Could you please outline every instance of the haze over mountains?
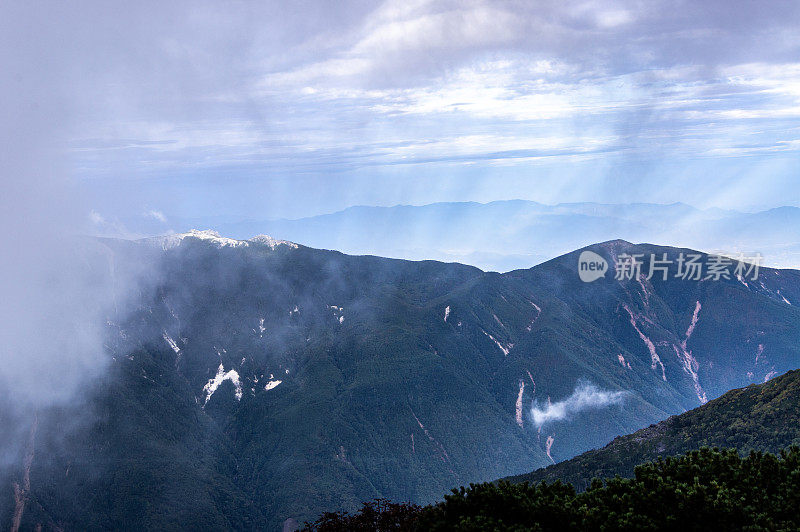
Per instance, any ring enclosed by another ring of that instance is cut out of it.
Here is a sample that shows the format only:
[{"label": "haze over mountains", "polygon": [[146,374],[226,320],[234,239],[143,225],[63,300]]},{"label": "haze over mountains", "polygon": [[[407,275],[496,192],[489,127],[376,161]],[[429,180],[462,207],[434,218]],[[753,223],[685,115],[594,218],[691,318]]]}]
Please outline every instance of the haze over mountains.
[{"label": "haze over mountains", "polygon": [[437,203],[421,206],[372,207],[358,206],[330,214],[290,220],[182,219],[146,215],[121,221],[127,230],[139,234],[161,234],[169,231],[182,232],[212,224],[224,235],[236,238],[248,238],[256,234],[270,234],[316,248],[333,249],[352,254],[366,254],[415,260],[429,259],[470,264],[488,271],[508,271],[532,266],[591,243],[620,238],[630,241],[684,246],[708,252],[743,253],[762,253],[766,265],[787,268],[800,268],[800,207],[782,207],[754,213],[717,209],[702,210],[680,203],[666,205],[647,203],[625,204],[572,203],[549,205],[520,200],[485,203]]},{"label": "haze over mountains", "polygon": [[[25,527],[78,529],[139,528],[223,528],[270,529],[316,517],[322,511],[355,506],[377,496],[428,503],[458,485],[522,473],[563,460],[750,383],[762,382],[798,366],[800,359],[800,271],[762,268],[757,280],[738,278],[732,270],[721,280],[647,279],[580,281],[577,271],[579,250],[525,270],[497,275],[467,265],[346,255],[261,236],[244,242],[205,231],[133,242],[109,239],[97,241],[97,275],[114,277],[126,265],[150,263],[158,266],[127,312],[111,312],[106,323],[108,372],[88,383],[73,403],[43,410],[25,419],[8,404],[0,404],[0,418],[30,437],[28,446],[5,465],[2,476],[28,489],[6,491],[0,502],[0,518],[7,523],[23,501]],[[611,263],[623,253],[678,255],[685,250],[615,240],[588,247]]]}]

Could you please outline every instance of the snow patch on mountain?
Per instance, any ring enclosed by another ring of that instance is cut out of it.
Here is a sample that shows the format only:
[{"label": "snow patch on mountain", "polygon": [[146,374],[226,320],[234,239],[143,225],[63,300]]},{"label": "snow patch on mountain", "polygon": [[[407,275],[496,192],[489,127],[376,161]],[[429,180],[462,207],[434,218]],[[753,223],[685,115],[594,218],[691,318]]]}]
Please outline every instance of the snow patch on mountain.
[{"label": "snow patch on mountain", "polygon": [[737,273],[736,276],[737,280],[741,283],[747,288],[749,288],[749,286],[747,282],[744,279],[742,275]]},{"label": "snow patch on mountain", "polygon": [[220,236],[218,232],[211,230],[199,230],[193,229],[187,232],[144,239],[144,242],[159,245],[164,251],[177,247],[187,238],[195,239],[205,241],[213,244],[218,247],[233,247],[248,246],[247,242]]},{"label": "snow patch on mountain", "polygon": [[251,244],[268,247],[273,250],[280,246],[286,246],[294,249],[299,248],[297,244],[288,241],[275,239],[267,235],[259,235],[247,240],[239,240],[222,236],[217,232],[213,230],[201,230],[193,229],[184,233],[179,233],[147,238],[140,240],[140,242],[160,247],[164,251],[177,247],[187,238],[201,240],[212,244],[220,248],[227,247],[235,248],[240,247],[249,247]]},{"label": "snow patch on mountain", "polygon": [[504,329],[505,329],[505,326],[496,314],[492,314],[493,317],[496,322]]},{"label": "snow patch on mountain", "polygon": [[273,389],[282,383],[282,380],[277,379],[273,379],[271,375],[271,380],[267,382],[265,386],[265,390],[269,390]]},{"label": "snow patch on mountain", "polygon": [[273,250],[280,246],[285,246],[294,249],[299,248],[297,244],[289,241],[276,239],[268,235],[258,235],[246,241],[250,243],[269,247]]},{"label": "snow patch on mountain", "polygon": [[332,310],[333,310],[333,314],[334,318],[336,318],[339,323],[341,324],[343,323],[345,318],[343,313],[344,309],[345,308],[334,305],[329,305],[328,308]]},{"label": "snow patch on mountain", "polygon": [[205,396],[204,405],[207,404],[210,398],[222,383],[227,380],[231,381],[235,387],[235,396],[237,400],[241,400],[242,396],[242,387],[238,372],[232,369],[226,372],[224,369],[223,363],[220,363],[215,377],[209,380],[203,389]]},{"label": "snow patch on mountain", "polygon": [[521,378],[519,381],[519,390],[517,396],[515,407],[515,415],[516,423],[521,427],[523,427],[523,397],[525,385],[524,381]]},{"label": "snow patch on mountain", "polygon": [[650,293],[648,289],[643,281],[645,278],[643,274],[637,278],[638,285],[639,283],[641,289],[642,300],[645,307],[649,307],[650,297]]},{"label": "snow patch on mountain", "polygon": [[180,354],[180,349],[176,342],[170,337],[166,331],[164,331],[162,336],[167,343],[176,354]]}]

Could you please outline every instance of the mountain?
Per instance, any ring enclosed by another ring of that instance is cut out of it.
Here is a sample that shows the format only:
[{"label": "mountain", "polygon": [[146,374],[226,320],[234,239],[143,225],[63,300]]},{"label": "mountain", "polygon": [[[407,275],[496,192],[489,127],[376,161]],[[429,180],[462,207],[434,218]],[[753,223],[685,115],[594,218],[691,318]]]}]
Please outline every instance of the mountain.
[{"label": "mountain", "polygon": [[616,438],[603,448],[589,451],[569,460],[530,473],[507,478],[511,482],[535,482],[560,480],[574,485],[579,489],[587,489],[593,478],[632,477],[635,466],[665,456],[676,456],[700,447],[734,448],[744,454],[752,450],[776,453],[792,445],[800,445],[800,370],[794,370],[764,383],[733,390],[702,406],[628,435]]},{"label": "mountain", "polygon": [[[455,485],[506,477],[569,458],[737,388],[798,367],[800,359],[800,271],[761,268],[757,279],[737,275],[731,263],[718,281],[640,275],[618,281],[613,278],[614,267],[625,254],[642,254],[641,271],[648,272],[651,253],[674,261],[693,251],[616,240],[590,246],[527,269],[498,274],[463,265],[346,255],[264,237],[236,241],[209,231],[139,241],[97,240],[100,255],[114,259],[98,265],[98,275],[115,276],[126,266],[151,264],[129,309],[107,317],[108,371],[87,384],[84,395],[65,405],[27,416],[0,402],[0,417],[30,442],[0,470],[6,485],[24,486],[0,498],[0,520],[8,523],[22,504],[22,527],[77,529],[154,528],[274,529],[315,518],[323,510],[353,508],[374,497],[430,503]],[[590,250],[611,265],[605,277],[582,283],[578,273],[579,256]],[[699,254],[702,263],[715,258]]]},{"label": "mountain", "polygon": [[[214,224],[224,234],[240,238],[259,233],[278,234],[290,240],[316,248],[333,249],[352,254],[367,254],[416,260],[429,259],[470,264],[486,270],[503,272],[531,266],[592,243],[616,238],[679,245],[712,252],[745,253],[761,252],[768,264],[775,267],[800,267],[800,208],[784,207],[753,213],[716,209],[698,209],[682,203],[665,204],[635,203],[630,204],[570,203],[549,205],[520,199],[487,203],[465,202],[437,203],[419,206],[401,205],[390,207],[355,206],[335,213],[295,219],[263,220],[214,219]],[[184,231],[209,220],[154,219],[150,216],[125,221],[126,225],[149,234],[157,234],[172,230]]]},{"label": "mountain", "polygon": [[319,531],[384,530],[630,530],[653,529],[796,530],[799,524],[797,511],[800,468],[800,370],[795,370],[762,384],[731,391],[705,405],[630,435],[618,438],[601,450],[587,452],[573,459],[524,475],[455,489],[436,504],[424,507],[380,501],[367,501],[357,513],[327,512],[306,529]]}]

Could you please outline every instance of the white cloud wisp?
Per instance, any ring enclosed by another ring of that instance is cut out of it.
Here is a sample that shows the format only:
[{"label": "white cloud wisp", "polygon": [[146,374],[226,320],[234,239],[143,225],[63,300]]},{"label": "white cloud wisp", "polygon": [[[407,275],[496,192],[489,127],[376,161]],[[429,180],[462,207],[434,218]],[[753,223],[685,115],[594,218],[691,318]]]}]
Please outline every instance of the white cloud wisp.
[{"label": "white cloud wisp", "polygon": [[598,409],[621,403],[629,393],[625,391],[616,391],[602,390],[595,385],[587,382],[579,382],[570,396],[563,400],[541,406],[535,403],[531,409],[531,415],[534,425],[540,427],[548,422],[564,420],[574,415],[587,410]]}]

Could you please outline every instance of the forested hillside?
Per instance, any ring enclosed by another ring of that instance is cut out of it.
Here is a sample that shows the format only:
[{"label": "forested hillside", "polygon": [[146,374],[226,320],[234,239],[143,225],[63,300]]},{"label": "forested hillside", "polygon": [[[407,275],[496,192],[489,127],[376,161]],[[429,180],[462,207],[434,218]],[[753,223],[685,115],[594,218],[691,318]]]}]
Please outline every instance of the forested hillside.
[{"label": "forested hillside", "polygon": [[550,530],[796,530],[800,525],[800,446],[800,371],[792,371],[767,383],[734,390],[705,405],[628,436],[617,438],[605,448],[587,453],[548,468],[493,483],[474,484],[454,490],[439,503],[423,508],[406,504],[368,503],[355,514],[327,513],[307,528],[321,532],[353,530],[403,530],[407,531]]},{"label": "forested hillside", "polygon": [[593,478],[608,478],[618,475],[625,477],[632,476],[636,465],[665,456],[674,456],[702,446],[738,449],[742,454],[754,450],[776,453],[790,445],[800,445],[800,370],[794,370],[765,383],[731,391],[705,405],[628,435],[617,438],[601,449],[589,451],[569,460],[527,474],[509,477],[507,481],[535,483],[544,480],[550,482],[557,480],[572,484],[579,489],[586,489]]},{"label": "forested hillside", "polygon": [[[762,269],[757,280],[735,275],[733,263],[723,278],[697,280],[647,275],[650,254],[677,260],[683,250],[611,240],[534,267],[501,275],[462,265],[350,256],[263,237],[241,242],[203,231],[138,242],[99,240],[97,275],[113,277],[130,265],[155,264],[131,305],[106,318],[107,367],[72,403],[36,412],[0,412],[26,445],[2,464],[7,488],[0,500],[0,517],[5,524],[23,506],[22,527],[48,526],[67,529],[274,528],[315,518],[324,510],[350,510],[375,497],[426,504],[435,501],[453,487],[524,473],[566,459],[712,399],[733,388],[769,379],[800,364],[800,277],[796,271]],[[641,275],[616,281],[613,272],[588,284],[578,276],[578,256],[589,249],[612,264],[622,254],[639,254],[643,259]],[[13,483],[24,486],[31,485],[16,499]]]}]

